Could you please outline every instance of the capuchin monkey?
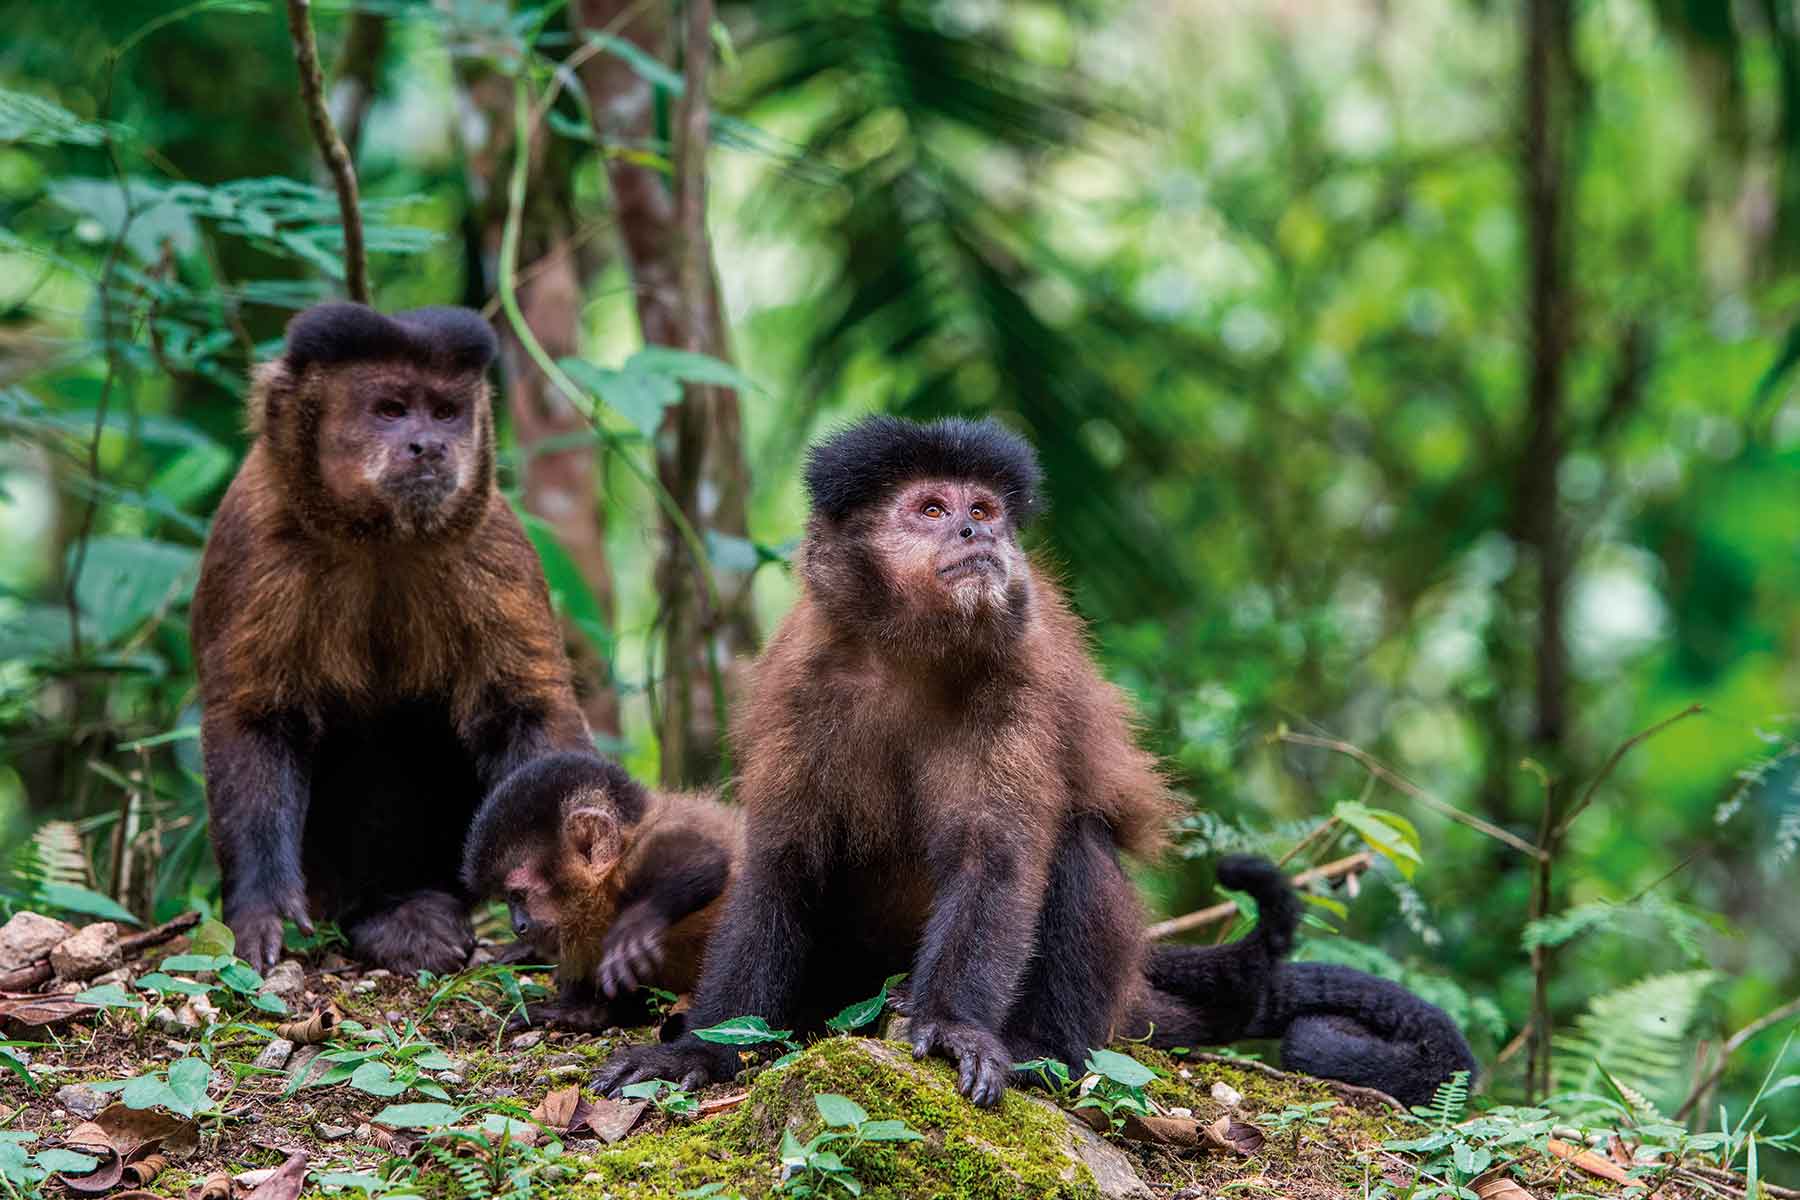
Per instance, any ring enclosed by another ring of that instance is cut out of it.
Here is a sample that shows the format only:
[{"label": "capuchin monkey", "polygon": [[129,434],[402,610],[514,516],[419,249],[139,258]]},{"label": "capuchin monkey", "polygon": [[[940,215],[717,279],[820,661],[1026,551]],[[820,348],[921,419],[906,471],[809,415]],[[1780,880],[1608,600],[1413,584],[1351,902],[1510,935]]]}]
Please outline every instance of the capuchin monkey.
[{"label": "capuchin monkey", "polygon": [[[1177,805],[1152,757],[1136,745],[1127,704],[1089,659],[1081,627],[1053,580],[1025,557],[1017,538],[1039,509],[1039,465],[1025,442],[996,423],[947,420],[924,424],[876,416],[816,444],[805,469],[812,510],[801,555],[802,595],[761,656],[733,728],[746,826],[743,858],[706,956],[688,1027],[697,1030],[738,1015],[759,1015],[775,1027],[809,1027],[897,971],[908,971],[909,1036],[915,1055],[936,1054],[956,1063],[961,1091],[979,1105],[997,1104],[1017,1062],[1043,1057],[1078,1063],[1133,1011],[1143,993],[1140,907],[1120,856],[1153,854]],[[734,1076],[739,1054],[687,1033],[667,1045],[627,1048],[595,1078],[603,1092],[655,1077],[693,1086]],[[1254,1008],[1286,946],[1269,925],[1192,979],[1231,991],[1199,1000]]]},{"label": "capuchin monkey", "polygon": [[310,933],[314,916],[339,921],[357,958],[397,971],[453,971],[464,965],[473,942],[459,870],[465,832],[481,798],[516,766],[544,752],[591,746],[537,555],[494,483],[494,430],[485,372],[497,349],[494,334],[478,313],[434,307],[387,316],[357,304],[331,303],[308,309],[290,322],[283,354],[257,370],[249,403],[253,445],[216,514],[190,613],[203,706],[202,737],[211,832],[222,874],[223,912],[240,956],[265,971],[281,954],[284,917]]}]

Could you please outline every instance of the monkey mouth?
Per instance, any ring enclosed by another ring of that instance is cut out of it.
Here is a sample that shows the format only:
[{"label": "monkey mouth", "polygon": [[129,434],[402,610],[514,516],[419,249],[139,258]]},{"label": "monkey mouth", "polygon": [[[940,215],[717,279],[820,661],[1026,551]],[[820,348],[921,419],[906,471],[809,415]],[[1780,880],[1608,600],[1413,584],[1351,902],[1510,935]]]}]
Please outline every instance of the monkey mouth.
[{"label": "monkey mouth", "polygon": [[1001,570],[1001,563],[997,556],[984,551],[969,554],[937,569],[937,576],[947,581],[954,581],[997,573]]}]

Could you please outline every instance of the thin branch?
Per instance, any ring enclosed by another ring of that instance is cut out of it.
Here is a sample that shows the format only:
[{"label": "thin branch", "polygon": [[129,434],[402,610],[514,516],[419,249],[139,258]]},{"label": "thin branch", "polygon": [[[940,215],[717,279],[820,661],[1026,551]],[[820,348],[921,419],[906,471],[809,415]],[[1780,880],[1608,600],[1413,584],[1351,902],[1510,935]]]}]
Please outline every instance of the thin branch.
[{"label": "thin branch", "polygon": [[[1228,919],[1239,911],[1235,901],[1227,901],[1210,907],[1153,924],[1144,931],[1148,940],[1159,940]],[[1373,867],[1373,855],[1366,850],[1298,873],[1289,880],[1296,889],[1320,880],[1335,881],[1359,874]]]},{"label": "thin branch", "polygon": [[1281,740],[1292,744],[1325,749],[1354,759],[1368,771],[1401,792],[1443,816],[1463,824],[1507,845],[1534,859],[1542,856],[1538,848],[1508,831],[1436,798],[1359,747],[1341,740],[1283,730],[1277,735]]},{"label": "thin branch", "polygon": [[1577,801],[1563,817],[1556,827],[1555,836],[1559,838],[1566,833],[1574,821],[1592,802],[1597,791],[1627,754],[1638,745],[1680,721],[1705,711],[1703,705],[1695,703],[1637,733],[1620,744],[1593,778]]},{"label": "thin branch", "polygon": [[288,23],[301,83],[302,97],[314,139],[331,175],[338,197],[344,236],[345,285],[351,299],[360,303],[370,303],[365,246],[355,171],[348,149],[340,138],[328,110],[315,38],[309,14],[309,0],[287,0]]},{"label": "thin branch", "polygon": [[1800,1015],[1800,998],[1796,998],[1759,1018],[1732,1035],[1721,1047],[1716,1064],[1705,1076],[1698,1080],[1689,1095],[1675,1115],[1676,1120],[1685,1120],[1694,1109],[1703,1095],[1719,1082],[1728,1067],[1731,1056],[1752,1038],[1783,1021]]}]

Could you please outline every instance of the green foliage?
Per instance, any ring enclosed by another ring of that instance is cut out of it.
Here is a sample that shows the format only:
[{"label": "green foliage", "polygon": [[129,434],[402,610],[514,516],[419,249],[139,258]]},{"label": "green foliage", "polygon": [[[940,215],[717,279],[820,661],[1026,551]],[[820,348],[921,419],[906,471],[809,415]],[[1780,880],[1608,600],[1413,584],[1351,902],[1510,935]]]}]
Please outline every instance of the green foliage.
[{"label": "green foliage", "polygon": [[1655,1097],[1679,1080],[1690,1059],[1691,1041],[1686,1035],[1706,996],[1720,978],[1710,970],[1695,970],[1648,977],[1619,989],[1594,997],[1569,1031],[1554,1038],[1553,1077],[1558,1092],[1584,1094],[1595,1092],[1608,1075],[1626,1084],[1636,1092]]},{"label": "green foliage", "polygon": [[118,1091],[122,1102],[134,1109],[163,1108],[182,1116],[189,1117],[217,1113],[219,1105],[207,1094],[212,1081],[212,1067],[200,1058],[186,1057],[176,1061],[165,1070],[151,1072],[131,1079],[106,1082],[92,1085],[98,1091]]},{"label": "green foliage", "polygon": [[[399,1026],[383,1026],[371,1029],[353,1021],[338,1022],[336,1035],[318,1058],[332,1065],[321,1073],[295,1074],[284,1093],[290,1095],[302,1088],[324,1088],[346,1083],[354,1090],[380,1098],[398,1097],[410,1090],[446,1103],[450,1097],[426,1072],[452,1069],[455,1063],[419,1031],[415,1018]],[[419,1105],[422,1110],[430,1110],[430,1105]]]},{"label": "green foliage", "polygon": [[825,1128],[802,1145],[791,1128],[783,1128],[780,1153],[783,1176],[776,1190],[783,1195],[798,1197],[861,1196],[863,1188],[847,1158],[864,1144],[921,1141],[924,1136],[898,1120],[871,1120],[864,1109],[846,1096],[823,1092],[814,1097],[815,1106]]},{"label": "green foliage", "polygon": [[1128,1055],[1106,1049],[1094,1049],[1089,1052],[1082,1078],[1072,1077],[1067,1065],[1057,1060],[1042,1058],[1012,1064],[1015,1071],[1035,1073],[1060,1104],[1072,1108],[1094,1108],[1103,1114],[1114,1133],[1122,1128],[1126,1115],[1151,1116],[1157,1111],[1144,1090],[1158,1076],[1154,1070]]},{"label": "green foliage", "polygon": [[873,1023],[887,1007],[890,990],[907,976],[905,971],[887,977],[876,995],[865,1000],[853,1003],[825,1021],[826,1025],[833,1033],[847,1034]]},{"label": "green foliage", "polygon": [[67,1172],[78,1174],[91,1170],[99,1164],[97,1159],[66,1150],[47,1148],[34,1151],[28,1148],[29,1143],[37,1139],[38,1134],[14,1131],[0,1131],[0,1177],[8,1194],[34,1200],[46,1194],[42,1186],[56,1172]]},{"label": "green foliage", "polygon": [[688,1117],[696,1114],[699,1108],[697,1098],[671,1081],[660,1079],[652,1079],[628,1085],[620,1090],[622,1098],[647,1100],[655,1105],[660,1112],[673,1117]]}]

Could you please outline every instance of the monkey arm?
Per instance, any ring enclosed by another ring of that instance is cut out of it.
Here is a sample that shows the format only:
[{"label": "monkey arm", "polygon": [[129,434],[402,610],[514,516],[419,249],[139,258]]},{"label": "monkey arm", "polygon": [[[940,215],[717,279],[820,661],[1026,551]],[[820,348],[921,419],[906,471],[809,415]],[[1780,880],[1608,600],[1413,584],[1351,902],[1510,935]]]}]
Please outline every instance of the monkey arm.
[{"label": "monkey arm", "polygon": [[961,1090],[976,1104],[986,1106],[999,1102],[1010,1068],[1010,1057],[999,1033],[1030,957],[1043,894],[1043,870],[1027,847],[1016,843],[1005,831],[963,827],[931,848],[929,858],[938,894],[916,958],[912,980],[913,1020],[908,1034],[917,1058],[933,1052],[958,1062]]},{"label": "monkey arm", "polygon": [[212,834],[221,868],[224,918],[235,934],[238,954],[258,970],[267,970],[281,955],[282,918],[292,919],[305,932],[312,933],[301,857],[302,837],[310,801],[310,785],[304,759],[311,740],[305,720],[297,716],[249,721],[222,715],[203,720],[203,743]]},{"label": "monkey arm", "polygon": [[727,848],[696,830],[654,831],[645,841],[621,892],[619,913],[604,939],[598,978],[601,991],[610,998],[656,982],[665,954],[664,935],[671,927],[715,900],[724,890],[730,876],[730,857]]},{"label": "monkey arm", "polygon": [[[808,868],[798,847],[790,845],[750,849],[742,877],[731,887],[720,926],[710,943],[687,1029],[705,1029],[735,1016],[758,1015],[777,1028],[790,1018],[796,990],[813,946],[807,908],[817,900],[816,868]],[[689,1032],[667,1045],[631,1047],[613,1056],[595,1077],[594,1086],[603,1093],[615,1096],[620,1088],[648,1079],[665,1078],[690,1088],[731,1078],[738,1070],[737,1048],[709,1043]]]}]

